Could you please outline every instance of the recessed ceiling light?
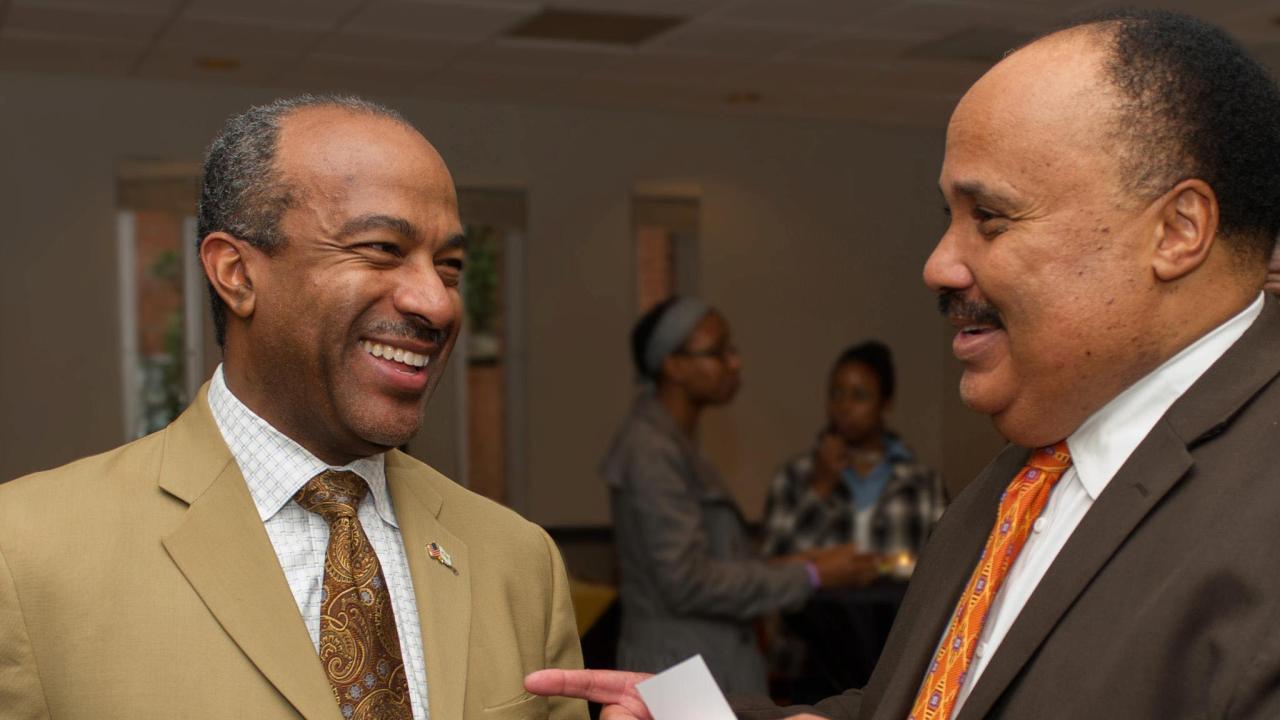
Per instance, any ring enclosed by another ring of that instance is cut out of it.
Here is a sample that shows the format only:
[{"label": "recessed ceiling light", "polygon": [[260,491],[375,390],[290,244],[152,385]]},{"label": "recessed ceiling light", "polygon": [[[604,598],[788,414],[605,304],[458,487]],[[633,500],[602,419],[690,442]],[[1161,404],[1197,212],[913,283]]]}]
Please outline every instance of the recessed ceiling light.
[{"label": "recessed ceiling light", "polygon": [[240,62],[237,58],[209,56],[201,56],[194,59],[194,65],[198,68],[205,71],[229,73],[238,70],[240,66]]}]

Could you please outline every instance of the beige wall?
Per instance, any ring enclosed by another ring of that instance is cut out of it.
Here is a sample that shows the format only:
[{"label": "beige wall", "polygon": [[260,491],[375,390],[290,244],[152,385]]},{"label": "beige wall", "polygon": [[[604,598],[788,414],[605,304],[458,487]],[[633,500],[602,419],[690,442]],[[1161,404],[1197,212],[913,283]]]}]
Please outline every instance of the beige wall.
[{"label": "beige wall", "polygon": [[[735,406],[710,414],[704,440],[752,518],[760,514],[765,484],[780,460],[806,446],[819,423],[823,378],[834,353],[853,340],[879,336],[896,350],[902,387],[892,421],[924,459],[943,469],[953,487],[972,476],[999,444],[986,422],[959,407],[946,334],[918,277],[940,223],[935,179],[941,152],[941,132],[875,129],[851,124],[392,100],[439,146],[460,185],[527,188],[529,205],[527,253],[528,516],[547,525],[607,522],[607,498],[594,470],[632,395],[625,339],[635,311],[629,197],[637,184],[678,183],[702,188],[699,288],[730,318],[746,364],[746,385]],[[274,91],[0,74],[0,213],[0,266],[6,270],[0,293],[0,477],[5,478],[110,448],[122,440],[113,200],[115,163],[121,158],[196,160],[227,114],[278,94]],[[415,448],[446,471],[455,471],[456,387],[446,382]]]}]

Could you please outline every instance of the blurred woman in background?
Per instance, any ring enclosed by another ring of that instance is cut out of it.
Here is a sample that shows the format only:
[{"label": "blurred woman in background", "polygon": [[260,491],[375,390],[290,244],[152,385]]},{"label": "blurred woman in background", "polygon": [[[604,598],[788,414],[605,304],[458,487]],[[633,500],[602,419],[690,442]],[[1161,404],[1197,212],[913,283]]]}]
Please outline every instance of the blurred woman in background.
[{"label": "blurred woman in background", "polygon": [[765,554],[779,556],[852,542],[862,552],[892,555],[906,553],[917,555],[946,506],[946,495],[938,474],[916,460],[897,435],[886,429],[885,417],[894,397],[895,377],[890,351],[884,344],[870,340],[846,349],[835,362],[829,377],[826,406],[826,424],[818,435],[815,447],[786,463],[775,477],[767,500]]},{"label": "blurred woman in background", "polygon": [[610,488],[621,577],[622,625],[617,657],[619,669],[657,672],[700,652],[725,692],[762,693],[767,691],[764,659],[757,646],[752,621],[768,613],[800,607],[818,585],[852,585],[867,581],[876,571],[876,559],[854,553],[849,546],[765,561],[758,556],[747,535],[740,511],[713,465],[697,449],[698,424],[705,409],[731,402],[739,387],[741,364],[725,318],[700,300],[674,297],[650,310],[636,323],[631,339],[633,361],[644,386],[605,459],[601,472]]}]

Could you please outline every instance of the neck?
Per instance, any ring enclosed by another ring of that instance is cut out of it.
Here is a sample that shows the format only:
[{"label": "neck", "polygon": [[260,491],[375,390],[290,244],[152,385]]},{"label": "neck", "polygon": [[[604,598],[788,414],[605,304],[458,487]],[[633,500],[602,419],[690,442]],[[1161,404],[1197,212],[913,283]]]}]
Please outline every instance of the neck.
[{"label": "neck", "polygon": [[697,426],[703,407],[692,400],[680,387],[667,384],[659,384],[656,395],[658,400],[673,418],[678,428],[687,436],[693,439],[696,435]]},{"label": "neck", "polygon": [[375,454],[378,450],[361,455],[334,451],[326,448],[298,428],[303,426],[268,400],[268,394],[260,389],[267,387],[264,383],[242,369],[247,363],[236,363],[228,354],[224,356],[223,368],[224,380],[229,391],[247,408],[277,431],[295,442],[314,456],[330,466],[342,466],[362,457]]}]

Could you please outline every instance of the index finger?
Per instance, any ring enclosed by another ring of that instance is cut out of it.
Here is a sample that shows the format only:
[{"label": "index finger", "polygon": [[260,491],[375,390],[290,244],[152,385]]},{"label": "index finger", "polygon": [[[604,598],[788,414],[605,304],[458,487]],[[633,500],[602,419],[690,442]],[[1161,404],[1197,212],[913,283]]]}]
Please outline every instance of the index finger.
[{"label": "index finger", "polygon": [[541,695],[558,695],[580,698],[603,704],[619,704],[631,693],[635,684],[648,678],[647,674],[617,671],[544,669],[529,674],[525,679],[525,688],[530,692]]}]

